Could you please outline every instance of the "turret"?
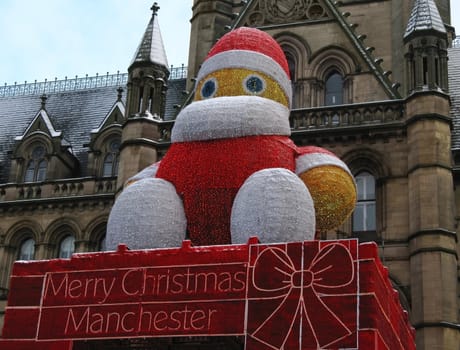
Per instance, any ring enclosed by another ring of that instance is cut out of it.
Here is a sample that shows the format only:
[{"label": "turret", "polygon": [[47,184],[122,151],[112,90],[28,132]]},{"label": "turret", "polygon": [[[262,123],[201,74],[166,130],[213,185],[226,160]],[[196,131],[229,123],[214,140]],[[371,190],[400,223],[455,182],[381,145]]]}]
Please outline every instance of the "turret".
[{"label": "turret", "polygon": [[435,3],[434,0],[415,0],[404,36],[404,42],[406,49],[407,77],[406,75],[408,92],[433,90],[448,91],[447,54],[448,41],[446,28]]},{"label": "turret", "polygon": [[411,269],[411,295],[412,305],[411,320],[416,332],[417,348],[430,349],[453,349],[458,347],[458,335],[453,329],[458,322],[457,287],[456,271],[458,262],[456,247],[457,236],[455,231],[453,185],[451,166],[451,122],[449,97],[447,93],[447,32],[434,0],[415,0],[404,37],[408,70],[408,81],[409,95],[406,101],[406,116],[408,151],[409,224],[409,257]]},{"label": "turret", "polygon": [[169,75],[168,63],[158,22],[158,14],[159,6],[156,3],[151,7],[152,15],[144,34],[131,63],[128,69],[128,79],[127,112],[126,117],[130,117],[146,115],[150,114],[157,118],[163,117],[164,110],[165,92],[167,88],[167,82]]},{"label": "turret", "polygon": [[158,14],[159,6],[155,2],[151,8],[152,15],[141,41],[136,51],[128,70],[126,113],[122,134],[122,142],[120,150],[120,166],[118,176],[118,190],[122,187],[126,180],[147,166],[157,161],[158,157],[154,141],[161,138],[158,122],[163,119],[164,114],[167,85],[169,74],[168,64],[158,20]]}]

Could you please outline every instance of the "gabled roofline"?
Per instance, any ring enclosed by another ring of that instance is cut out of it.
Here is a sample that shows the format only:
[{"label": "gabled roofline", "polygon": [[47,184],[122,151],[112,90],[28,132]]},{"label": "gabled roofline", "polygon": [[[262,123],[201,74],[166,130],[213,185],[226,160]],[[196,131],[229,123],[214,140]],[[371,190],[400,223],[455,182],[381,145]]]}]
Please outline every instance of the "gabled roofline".
[{"label": "gabled roofline", "polygon": [[338,11],[337,6],[333,4],[331,0],[324,0],[325,4],[329,9],[335,16],[343,30],[348,36],[360,55],[362,57],[376,77],[381,86],[383,87],[388,97],[392,99],[400,99],[401,97],[398,91],[394,88],[392,83],[384,73],[384,72],[380,65],[376,63],[376,59],[367,51],[362,41],[358,37],[354,31],[345,19],[345,17]]},{"label": "gabled roofline", "polygon": [[[379,83],[383,88],[388,97],[392,99],[400,99],[401,97],[395,86],[385,74],[383,70],[378,63],[379,61],[374,58],[366,49],[364,45],[345,18],[338,9],[339,4],[335,5],[331,0],[323,0],[328,9],[333,15],[358,52],[373,73]],[[233,24],[229,29],[233,30],[234,29],[241,25],[242,20],[245,16],[254,2],[256,0],[249,0]]]},{"label": "gabled roofline", "polygon": [[29,134],[32,127],[32,126],[38,118],[41,118],[44,122],[48,130],[50,135],[52,138],[56,137],[60,137],[62,134],[62,132],[55,129],[45,109],[40,109],[37,113],[33,119],[29,124],[24,133],[20,136],[15,137],[16,142],[17,141],[21,141]]},{"label": "gabled roofline", "polygon": [[100,124],[99,127],[95,128],[90,131],[91,134],[99,133],[102,129],[103,130],[105,125],[107,121],[116,109],[118,108],[122,114],[122,116],[125,116],[125,107],[122,101],[116,101],[113,105]]}]

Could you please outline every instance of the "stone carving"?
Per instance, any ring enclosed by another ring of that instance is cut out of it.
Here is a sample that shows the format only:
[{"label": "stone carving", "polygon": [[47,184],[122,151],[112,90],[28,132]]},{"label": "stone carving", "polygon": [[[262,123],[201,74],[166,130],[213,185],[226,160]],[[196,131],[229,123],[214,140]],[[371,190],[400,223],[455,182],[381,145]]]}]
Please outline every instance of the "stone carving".
[{"label": "stone carving", "polygon": [[258,4],[254,7],[253,12],[248,16],[247,25],[254,26],[259,26],[263,24],[271,24],[284,23],[292,21],[311,20],[315,20],[328,18],[329,16],[321,0],[260,0]]}]

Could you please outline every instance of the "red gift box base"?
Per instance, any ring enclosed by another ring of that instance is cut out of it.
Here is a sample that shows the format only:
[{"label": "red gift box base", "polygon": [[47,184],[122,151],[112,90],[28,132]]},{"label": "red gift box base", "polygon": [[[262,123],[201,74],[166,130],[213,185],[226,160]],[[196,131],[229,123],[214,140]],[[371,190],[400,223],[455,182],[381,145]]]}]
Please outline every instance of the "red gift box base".
[{"label": "red gift box base", "polygon": [[[343,301],[348,304],[347,308],[336,302],[327,306],[334,309],[335,315],[355,327],[348,336],[327,346],[285,346],[284,350],[332,349],[345,348],[339,344],[352,344],[346,349],[393,350],[415,350],[415,333],[408,320],[407,314],[401,307],[397,292],[392,288],[387,269],[380,263],[376,244],[359,244],[353,240],[298,242],[280,244],[276,247],[268,245],[257,245],[257,239],[252,239],[245,245],[194,247],[187,241],[179,248],[129,251],[123,245],[115,252],[76,254],[70,259],[59,259],[31,262],[16,262],[14,266],[0,347],[3,350],[37,349],[42,350],[75,350],[74,340],[85,340],[85,330],[93,336],[101,331],[105,321],[92,319],[83,327],[85,320],[89,320],[89,310],[99,317],[104,314],[99,311],[105,307],[110,318],[118,317],[116,323],[120,332],[104,339],[149,337],[136,322],[148,324],[162,337],[203,336],[245,336],[245,303],[251,303],[251,291],[249,287],[252,264],[249,251],[263,252],[266,248],[277,253],[278,246],[290,253],[297,247],[317,246],[329,253],[338,247],[337,252],[349,249],[358,276],[352,278],[357,287],[345,287]],[[81,334],[70,339],[61,338],[54,331],[60,310],[68,300],[73,309],[72,318],[67,317],[67,328],[80,328]],[[221,306],[232,311],[232,325],[213,328],[211,322],[216,320]],[[136,286],[143,280],[144,288],[155,279],[158,283],[151,300],[141,295]],[[123,296],[131,296],[130,302],[139,304],[141,308],[127,305],[124,313],[117,312],[113,305],[121,305]],[[197,283],[202,276],[213,277],[214,287],[200,288]],[[326,295],[318,288],[320,298],[316,301],[326,305],[335,299],[333,293]],[[183,287],[183,302],[176,302],[174,292]],[[124,285],[116,286],[114,275],[122,273]],[[328,334],[332,331],[320,325],[312,328]],[[246,342],[246,349],[257,349],[251,342]],[[199,300],[200,308],[193,307],[194,297]],[[105,270],[106,280],[95,274]],[[171,311],[151,311],[156,308],[165,310],[168,303]],[[85,309],[84,302],[91,299],[93,303]],[[294,287],[294,276],[301,277],[296,270],[291,276]],[[71,274],[86,279],[70,279]],[[170,282],[167,292],[160,289]],[[355,311],[348,301],[354,299]],[[269,344],[268,349],[276,349],[281,345],[273,346]],[[187,284],[178,283],[187,277]],[[59,294],[65,290],[65,298]],[[331,258],[324,254],[321,259]],[[186,295],[188,290],[196,293]],[[278,297],[272,302],[280,303]],[[229,299],[218,299],[222,295]],[[174,303],[169,300],[172,294]],[[181,328],[179,332],[170,331]],[[166,328],[169,332],[161,333]]]}]

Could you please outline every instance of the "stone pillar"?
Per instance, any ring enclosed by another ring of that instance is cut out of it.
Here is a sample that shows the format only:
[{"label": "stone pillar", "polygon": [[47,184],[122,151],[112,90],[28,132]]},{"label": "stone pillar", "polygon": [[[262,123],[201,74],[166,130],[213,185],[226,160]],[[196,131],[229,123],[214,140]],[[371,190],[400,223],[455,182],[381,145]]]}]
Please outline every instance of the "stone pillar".
[{"label": "stone pillar", "polygon": [[0,245],[0,288],[4,289],[8,288],[9,284],[9,279],[13,263],[15,262],[17,252],[17,248],[13,247],[9,245]]},{"label": "stone pillar", "polygon": [[231,25],[233,17],[233,12],[234,4],[232,0],[194,0],[192,8],[193,12],[191,20],[191,27],[189,51],[187,91],[191,91],[193,87],[193,83],[191,79],[195,77],[199,68],[210,49],[221,36],[227,32],[226,26]]},{"label": "stone pillar", "polygon": [[457,284],[457,272],[458,258],[456,250],[457,239],[454,229],[454,198],[450,148],[451,140],[449,109],[450,109],[448,95],[432,91],[415,93],[408,98],[406,107],[407,115],[409,222],[409,241],[412,309],[411,320],[416,330],[417,349],[457,349],[460,342],[460,329],[458,325]]},{"label": "stone pillar", "polygon": [[448,65],[447,60],[448,62],[447,54],[447,50],[443,47],[439,52],[439,71],[441,87],[444,91],[448,91],[448,68],[447,70]]},{"label": "stone pillar", "polygon": [[146,167],[156,162],[158,158],[155,140],[161,139],[161,132],[159,129],[159,124],[153,120],[145,116],[137,116],[127,119],[123,126],[122,135],[122,140],[120,148],[120,158],[117,182],[117,193],[121,190],[125,182],[131,177]]},{"label": "stone pillar", "polygon": [[83,253],[91,251],[90,246],[90,242],[87,240],[75,240],[75,244],[74,242],[75,248],[74,253]]},{"label": "stone pillar", "polygon": [[35,260],[40,260],[47,259],[56,258],[56,246],[57,245],[53,244],[46,243],[42,241],[35,244]]},{"label": "stone pillar", "polygon": [[414,66],[415,84],[414,88],[417,90],[421,90],[423,87],[423,59],[420,48],[415,50],[414,61]]}]

